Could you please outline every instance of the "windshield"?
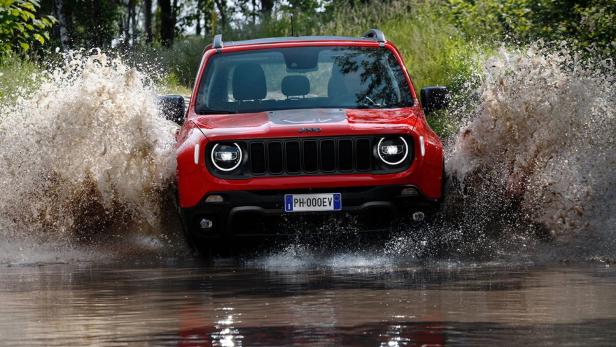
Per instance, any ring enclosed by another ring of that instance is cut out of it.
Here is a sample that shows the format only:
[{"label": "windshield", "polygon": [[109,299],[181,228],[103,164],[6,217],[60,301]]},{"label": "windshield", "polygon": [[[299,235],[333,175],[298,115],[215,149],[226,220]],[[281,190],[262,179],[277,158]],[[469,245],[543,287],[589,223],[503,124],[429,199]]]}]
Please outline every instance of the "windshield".
[{"label": "windshield", "polygon": [[216,54],[210,59],[200,84],[196,102],[196,113],[203,114],[238,113],[293,109],[318,108],[395,108],[411,106],[413,102],[408,84],[401,67],[393,54],[387,48],[331,47],[298,47]]}]

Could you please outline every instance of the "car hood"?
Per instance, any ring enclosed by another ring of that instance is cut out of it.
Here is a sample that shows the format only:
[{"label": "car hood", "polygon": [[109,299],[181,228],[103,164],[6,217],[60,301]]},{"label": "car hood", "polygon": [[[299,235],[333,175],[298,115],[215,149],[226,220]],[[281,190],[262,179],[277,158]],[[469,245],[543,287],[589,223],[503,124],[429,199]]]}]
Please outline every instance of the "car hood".
[{"label": "car hood", "polygon": [[239,139],[247,138],[279,137],[352,135],[382,133],[389,131],[396,132],[406,131],[414,126],[419,115],[419,108],[414,107],[410,108],[390,109],[309,109],[287,110],[240,114],[220,115],[207,115],[197,116],[191,119],[204,133],[209,138],[227,138],[231,137]]}]

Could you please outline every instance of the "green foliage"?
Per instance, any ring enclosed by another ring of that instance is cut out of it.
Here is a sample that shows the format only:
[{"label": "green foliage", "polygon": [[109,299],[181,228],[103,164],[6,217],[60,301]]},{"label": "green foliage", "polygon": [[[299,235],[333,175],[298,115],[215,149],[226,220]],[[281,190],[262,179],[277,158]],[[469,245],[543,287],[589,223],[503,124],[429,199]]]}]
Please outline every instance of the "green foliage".
[{"label": "green foliage", "polygon": [[181,40],[177,40],[174,45],[172,50],[163,51],[159,56],[159,57],[164,64],[163,68],[183,85],[186,86],[192,86],[200,63],[205,46],[211,42],[208,40],[197,37],[189,37]]},{"label": "green foliage", "polygon": [[204,50],[205,46],[211,43],[212,38],[208,38],[190,36],[175,41],[173,47],[169,48],[165,48],[160,46],[147,46],[143,45],[135,48],[122,57],[128,60],[133,64],[152,70],[152,75],[159,75],[162,70],[165,75],[158,78],[167,89],[182,90],[192,87]]},{"label": "green foliage", "polygon": [[[225,38],[232,40],[240,40],[267,37],[282,37],[296,35],[310,35],[315,33],[323,25],[331,20],[329,13],[318,13],[313,10],[302,11],[297,9],[300,5],[295,5],[296,7],[289,5],[284,5],[277,9],[275,17],[271,18],[263,17],[259,23],[254,25],[250,22],[236,22],[237,29],[227,30],[223,32]],[[308,6],[310,3],[301,5]]]},{"label": "green foliage", "polygon": [[29,52],[35,44],[43,44],[49,40],[49,30],[55,22],[54,18],[50,16],[37,17],[37,9],[41,6],[37,0],[0,0],[0,55],[4,55],[11,51],[21,53]]},{"label": "green foliage", "polygon": [[0,105],[7,105],[12,97],[20,90],[24,90],[26,92],[33,89],[39,85],[41,74],[39,74],[40,68],[37,64],[29,60],[18,57],[14,54],[8,52],[3,58],[2,63],[0,66]]},{"label": "green foliage", "polygon": [[616,1],[610,0],[600,0],[592,3],[592,5],[587,7],[576,6],[576,12],[581,18],[579,25],[579,33],[578,40],[584,46],[595,47],[599,50],[602,50],[605,55],[612,58],[616,56]]},{"label": "green foliage", "polygon": [[595,52],[608,56],[616,56],[616,2],[611,0],[457,0],[448,0],[451,9],[450,14],[455,24],[469,37],[493,41],[512,40],[517,43],[529,43],[540,39],[546,42],[563,41],[568,41],[579,49],[594,48]]},{"label": "green foliage", "polygon": [[528,0],[481,0],[477,1],[459,0],[449,0],[450,8],[449,16],[454,19],[457,25],[465,33],[467,37],[480,38],[484,40],[493,40],[498,41],[502,40],[505,35],[510,35],[513,33],[523,33],[529,30],[531,24],[529,18],[529,10],[525,5]]},{"label": "green foliage", "polygon": [[121,33],[120,26],[118,22],[121,18],[121,2],[109,0],[100,0],[96,1],[88,0],[64,0],[64,9],[67,22],[67,28],[70,32],[70,37],[75,48],[96,48],[109,47],[113,39],[118,37]]}]

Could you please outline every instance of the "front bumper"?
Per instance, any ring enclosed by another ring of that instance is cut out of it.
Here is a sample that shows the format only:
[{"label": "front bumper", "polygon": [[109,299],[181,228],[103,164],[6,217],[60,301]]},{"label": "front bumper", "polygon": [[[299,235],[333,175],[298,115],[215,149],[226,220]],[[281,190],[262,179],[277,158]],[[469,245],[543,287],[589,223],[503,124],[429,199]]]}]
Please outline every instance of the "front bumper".
[{"label": "front bumper", "polygon": [[[289,233],[272,227],[272,220],[280,221],[281,217],[316,216],[349,215],[357,215],[372,221],[381,220],[375,224],[382,224],[382,220],[391,220],[395,216],[433,208],[438,202],[424,198],[414,186],[391,185],[389,186],[315,189],[297,189],[286,191],[240,191],[212,192],[205,197],[194,207],[181,209],[184,225],[192,236],[200,238],[218,238],[272,236]],[[342,193],[342,211],[320,212],[306,212],[284,213],[284,194],[302,194],[303,193]],[[212,227],[206,230],[202,229],[200,223],[205,218],[212,221]],[[223,198],[223,202],[206,202],[206,198],[213,195],[218,195]],[[416,194],[408,194],[411,189],[415,190]]]}]

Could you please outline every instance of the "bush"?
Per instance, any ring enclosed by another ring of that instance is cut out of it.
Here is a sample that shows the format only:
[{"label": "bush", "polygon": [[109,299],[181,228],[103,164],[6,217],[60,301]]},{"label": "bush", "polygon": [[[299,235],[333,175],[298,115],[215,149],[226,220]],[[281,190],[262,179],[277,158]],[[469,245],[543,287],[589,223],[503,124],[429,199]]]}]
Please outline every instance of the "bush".
[{"label": "bush", "polygon": [[9,102],[12,97],[20,90],[26,91],[34,89],[39,84],[40,72],[40,67],[35,63],[29,60],[20,58],[12,54],[6,54],[0,66],[0,105],[4,105]]},{"label": "bush", "polygon": [[211,38],[191,37],[176,40],[171,50],[163,49],[156,50],[157,55],[154,59],[159,61],[162,67],[168,74],[169,81],[176,80],[183,85],[192,88],[194,81],[205,47],[211,42]]},{"label": "bush", "polygon": [[538,40],[549,42],[567,41],[580,51],[593,47],[593,54],[598,53],[603,56],[610,57],[616,56],[616,2],[612,0],[581,1],[575,0],[448,0],[451,9],[450,15],[454,22],[468,37],[499,42],[504,40],[525,44]]},{"label": "bush", "polygon": [[35,43],[42,44],[49,40],[49,35],[48,31],[56,20],[50,16],[36,17],[36,12],[40,5],[37,0],[0,0],[0,63],[4,57],[1,56],[12,52],[28,52]]},{"label": "bush", "polygon": [[196,37],[195,36],[181,38],[176,40],[172,48],[166,48],[158,46],[141,46],[123,55],[123,58],[135,65],[148,72],[164,87],[166,92],[176,92],[189,95],[202,57],[205,46],[211,42],[211,38]]}]

